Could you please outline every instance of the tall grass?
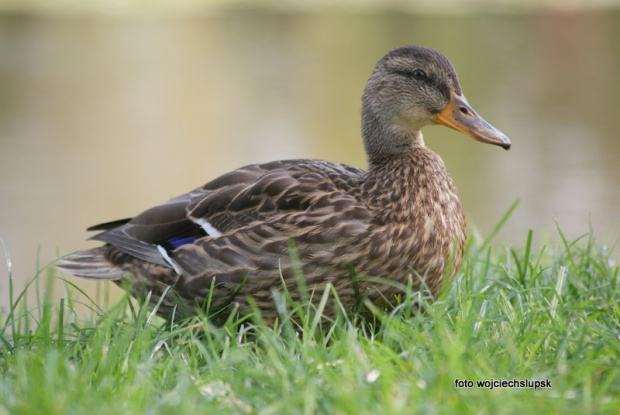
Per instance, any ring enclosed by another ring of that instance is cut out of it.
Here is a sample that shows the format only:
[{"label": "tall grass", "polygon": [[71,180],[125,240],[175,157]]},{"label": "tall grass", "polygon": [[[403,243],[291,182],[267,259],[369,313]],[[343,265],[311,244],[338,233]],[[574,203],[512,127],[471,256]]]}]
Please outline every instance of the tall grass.
[{"label": "tall grass", "polygon": [[[90,318],[77,318],[72,293],[80,288],[67,281],[67,296],[57,304],[51,304],[49,294],[39,296],[34,307],[25,306],[25,295],[11,295],[11,306],[0,317],[0,414],[86,414],[137,413],[144,414],[249,413],[272,414],[534,413],[620,413],[620,316],[619,267],[610,257],[611,250],[597,243],[592,232],[570,241],[558,230],[558,246],[533,247],[533,233],[528,232],[520,249],[491,244],[475,236],[470,238],[464,263],[453,284],[423,314],[411,308],[421,300],[415,294],[390,312],[376,311],[368,321],[344,313],[331,324],[318,319],[321,308],[291,303],[284,294],[274,299],[283,317],[275,327],[268,327],[257,314],[243,321],[228,319],[221,328],[213,326],[206,317],[198,317],[173,325],[156,317],[146,304],[125,297],[115,304],[90,302]],[[474,382],[493,379],[551,381],[551,388],[481,388]],[[40,291],[39,286],[54,278],[54,272],[45,267],[28,289]],[[328,292],[322,300],[332,302],[336,293]]]}]

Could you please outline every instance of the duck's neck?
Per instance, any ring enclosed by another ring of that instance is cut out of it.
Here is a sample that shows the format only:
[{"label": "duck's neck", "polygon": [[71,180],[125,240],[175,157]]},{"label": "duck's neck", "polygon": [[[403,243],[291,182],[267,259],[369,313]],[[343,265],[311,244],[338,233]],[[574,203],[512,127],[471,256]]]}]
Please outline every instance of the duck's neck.
[{"label": "duck's neck", "polygon": [[426,148],[424,142],[422,134],[419,130],[403,127],[393,120],[384,119],[378,116],[365,104],[362,109],[362,133],[364,145],[370,166],[379,166],[394,158],[420,148]]}]

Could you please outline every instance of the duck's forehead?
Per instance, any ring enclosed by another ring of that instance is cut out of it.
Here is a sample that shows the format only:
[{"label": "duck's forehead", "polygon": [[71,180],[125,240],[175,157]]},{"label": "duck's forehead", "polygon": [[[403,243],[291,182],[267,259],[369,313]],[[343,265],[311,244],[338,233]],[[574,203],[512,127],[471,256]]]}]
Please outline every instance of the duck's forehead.
[{"label": "duck's forehead", "polygon": [[444,55],[434,50],[418,47],[402,47],[389,52],[383,59],[383,64],[391,68],[400,69],[422,68],[449,73],[454,71],[452,65]]}]

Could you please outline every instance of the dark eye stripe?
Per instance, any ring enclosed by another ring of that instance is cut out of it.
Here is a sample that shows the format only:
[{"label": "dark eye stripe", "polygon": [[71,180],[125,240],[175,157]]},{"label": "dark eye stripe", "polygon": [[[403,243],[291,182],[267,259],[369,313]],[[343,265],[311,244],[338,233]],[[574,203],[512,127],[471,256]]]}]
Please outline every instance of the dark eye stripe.
[{"label": "dark eye stripe", "polygon": [[428,76],[425,71],[424,71],[420,69],[416,69],[412,71],[406,71],[402,70],[396,71],[394,72],[396,73],[407,78],[412,78],[418,80],[425,80],[429,79]]}]

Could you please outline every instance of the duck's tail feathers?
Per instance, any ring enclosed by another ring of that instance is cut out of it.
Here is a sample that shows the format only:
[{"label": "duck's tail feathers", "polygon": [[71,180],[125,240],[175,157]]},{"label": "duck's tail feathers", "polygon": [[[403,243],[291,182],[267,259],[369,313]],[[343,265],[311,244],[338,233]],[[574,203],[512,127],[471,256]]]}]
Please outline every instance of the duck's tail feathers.
[{"label": "duck's tail feathers", "polygon": [[111,263],[105,256],[105,246],[100,247],[74,253],[59,259],[54,265],[58,269],[63,272],[86,278],[114,280],[120,280],[126,272],[121,268]]}]

